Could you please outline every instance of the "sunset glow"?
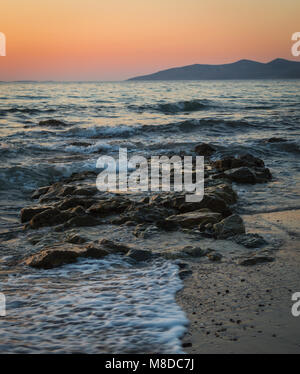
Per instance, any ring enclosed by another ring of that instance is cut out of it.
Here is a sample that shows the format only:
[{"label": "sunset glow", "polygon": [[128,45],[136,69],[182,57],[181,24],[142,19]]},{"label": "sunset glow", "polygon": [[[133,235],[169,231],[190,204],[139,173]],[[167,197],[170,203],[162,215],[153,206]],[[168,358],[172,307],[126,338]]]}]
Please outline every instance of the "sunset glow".
[{"label": "sunset glow", "polygon": [[205,0],[112,0],[108,1],[98,0],[11,0],[2,3],[0,7],[0,31],[6,35],[7,43],[7,57],[0,57],[0,80],[116,80],[125,79],[135,75],[151,73],[161,69],[197,63],[220,64],[246,58],[266,62],[279,57],[291,60],[300,60],[291,55],[291,35],[299,29],[300,4],[299,0]]}]

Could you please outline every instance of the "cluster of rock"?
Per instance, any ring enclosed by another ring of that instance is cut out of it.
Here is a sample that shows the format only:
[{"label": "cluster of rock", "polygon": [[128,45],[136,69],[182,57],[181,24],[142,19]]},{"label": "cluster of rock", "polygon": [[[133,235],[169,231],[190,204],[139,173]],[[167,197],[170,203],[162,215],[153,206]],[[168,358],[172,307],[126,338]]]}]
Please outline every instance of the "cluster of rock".
[{"label": "cluster of rock", "polygon": [[[233,207],[237,200],[237,195],[232,186],[232,182],[243,183],[258,183],[265,182],[271,179],[271,173],[265,166],[262,160],[249,154],[238,157],[229,157],[209,163],[206,167],[205,190],[204,198],[199,202],[186,202],[184,193],[162,193],[135,199],[118,194],[101,193],[92,185],[82,186],[77,183],[90,178],[95,181],[95,172],[76,173],[62,181],[37,189],[32,195],[32,199],[36,200],[38,204],[21,209],[21,222],[25,224],[25,229],[38,229],[44,227],[55,226],[55,231],[65,231],[71,228],[86,226],[94,226],[104,224],[136,226],[134,235],[143,237],[150,230],[164,230],[168,231],[185,229],[198,230],[203,236],[218,239],[225,239],[232,238],[246,247],[262,245],[262,238],[250,237],[245,234],[245,226],[242,218],[233,212]],[[74,261],[79,257],[102,257],[112,252],[103,244],[86,244],[73,242],[57,248],[46,248],[41,253],[29,258],[26,263],[31,266],[47,268]],[[215,151],[215,147],[202,143],[196,147],[195,152],[211,156]],[[131,250],[126,247],[126,251]]]}]

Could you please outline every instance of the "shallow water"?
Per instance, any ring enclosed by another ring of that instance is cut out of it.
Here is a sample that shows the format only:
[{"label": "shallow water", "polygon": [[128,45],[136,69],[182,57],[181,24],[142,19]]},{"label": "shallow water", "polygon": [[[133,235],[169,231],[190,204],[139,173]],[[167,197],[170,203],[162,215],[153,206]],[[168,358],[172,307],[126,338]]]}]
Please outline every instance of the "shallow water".
[{"label": "shallow water", "polygon": [[[84,261],[51,271],[34,271],[19,267],[6,267],[6,261],[32,250],[34,246],[27,241],[25,234],[20,232],[19,211],[23,206],[33,204],[29,197],[32,190],[78,171],[96,170],[96,159],[103,154],[116,154],[120,146],[128,148],[129,154],[135,152],[145,156],[184,151],[191,152],[196,143],[203,141],[217,145],[218,152],[214,157],[249,152],[263,159],[272,172],[273,182],[252,186],[236,186],[239,193],[238,209],[243,213],[265,212],[300,207],[299,167],[300,143],[300,81],[257,81],[225,81],[82,83],[0,83],[0,242],[2,267],[0,290],[7,295],[8,316],[0,324],[0,351],[32,352],[36,351],[79,352],[181,352],[179,338],[183,332],[186,321],[184,314],[175,304],[174,293],[182,286],[177,275],[177,268],[173,263],[152,264],[140,268],[117,257],[94,261]],[[66,127],[40,127],[39,120],[56,119],[66,122]],[[273,143],[265,142],[269,137],[282,137],[285,141]],[[85,142],[91,145],[71,145],[75,142]]]}]

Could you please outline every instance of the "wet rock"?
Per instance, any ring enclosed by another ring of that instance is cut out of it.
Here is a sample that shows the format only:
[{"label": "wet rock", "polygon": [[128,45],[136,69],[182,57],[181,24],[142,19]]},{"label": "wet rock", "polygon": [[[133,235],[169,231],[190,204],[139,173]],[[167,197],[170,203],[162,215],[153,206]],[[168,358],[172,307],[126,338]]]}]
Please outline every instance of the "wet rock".
[{"label": "wet rock", "polygon": [[218,185],[209,187],[204,190],[208,194],[212,194],[218,197],[223,200],[229,205],[231,205],[237,202],[237,194],[233,189],[230,183],[223,183]]},{"label": "wet rock", "polygon": [[21,211],[20,215],[21,223],[24,223],[30,221],[35,215],[44,211],[52,207],[48,206],[43,206],[41,207],[35,207],[23,208]]},{"label": "wet rock", "polygon": [[101,200],[101,201],[94,204],[88,209],[88,213],[95,215],[104,216],[111,215],[115,213],[123,213],[128,207],[131,203],[132,202],[128,199],[120,198],[113,198],[115,199],[105,200]]},{"label": "wet rock", "polygon": [[252,233],[248,234],[244,234],[235,236],[234,239],[235,242],[244,246],[247,248],[256,248],[261,247],[267,244],[267,243],[264,238],[257,234],[253,234]]},{"label": "wet rock", "polygon": [[82,257],[101,258],[109,254],[109,252],[102,248],[89,245],[86,247],[64,244],[64,245],[59,245],[45,248],[41,252],[31,256],[25,260],[25,264],[32,267],[42,269],[49,269],[61,266],[65,264],[77,262],[78,257]]},{"label": "wet rock", "polygon": [[170,212],[164,208],[161,208],[153,206],[149,207],[150,206],[138,206],[133,208],[133,210],[130,210],[126,212],[126,220],[134,221],[138,223],[156,223],[157,221],[161,221],[165,219],[169,214]]},{"label": "wet rock", "polygon": [[256,176],[255,174],[250,168],[246,167],[239,167],[241,168],[236,168],[225,171],[224,175],[232,181],[238,183],[251,184],[255,184],[256,182]]},{"label": "wet rock", "polygon": [[42,269],[49,269],[61,266],[65,264],[72,263],[76,261],[78,257],[83,255],[86,251],[82,247],[65,245],[64,247],[50,247],[43,250],[41,252],[34,255],[25,260],[25,264],[31,267]]},{"label": "wet rock", "polygon": [[83,227],[96,226],[102,223],[99,220],[92,216],[87,214],[85,215],[81,215],[73,217],[66,222],[64,226],[65,228],[78,227]]},{"label": "wet rock", "polygon": [[92,145],[91,143],[85,142],[73,142],[69,144],[72,146],[87,147]]},{"label": "wet rock", "polygon": [[147,261],[151,259],[152,258],[152,254],[151,252],[147,250],[135,249],[131,249],[127,254],[126,256],[130,257],[130,258],[135,260],[136,261],[140,262],[141,261]]},{"label": "wet rock", "polygon": [[272,137],[266,140],[264,141],[268,143],[274,143],[285,142],[288,140],[283,138],[277,137]]},{"label": "wet rock", "polygon": [[90,208],[94,203],[95,205],[96,200],[83,198],[79,197],[70,197],[72,198],[67,198],[58,204],[57,203],[57,208],[60,210],[67,210],[71,208],[75,208],[78,206],[80,206],[86,209]]},{"label": "wet rock", "polygon": [[205,143],[201,143],[197,145],[196,144],[195,151],[198,155],[205,156],[211,156],[214,152],[215,154],[216,150],[212,145]]},{"label": "wet rock", "polygon": [[73,235],[69,235],[66,240],[68,243],[77,244],[83,244],[87,242],[87,239],[77,234],[71,234]]},{"label": "wet rock", "polygon": [[244,234],[245,232],[245,227],[244,223],[242,219],[239,215],[235,214],[232,215],[224,219],[220,222],[215,224],[213,227],[214,231],[216,235],[219,239],[226,239],[226,238],[240,234]]},{"label": "wet rock", "polygon": [[158,233],[158,229],[156,226],[150,225],[152,226],[147,226],[143,224],[138,224],[140,225],[137,225],[133,233],[136,237],[145,238],[150,238],[157,234]]},{"label": "wet rock", "polygon": [[233,169],[243,167],[264,167],[264,161],[260,159],[251,155],[252,154],[245,154],[241,156],[236,158],[234,157],[227,157],[221,160],[218,160],[212,163],[212,166],[217,169],[224,171],[231,169]]},{"label": "wet rock", "polygon": [[208,209],[200,209],[200,210],[189,212],[171,216],[166,219],[166,221],[175,223],[182,227],[189,228],[194,227],[204,222],[209,223],[207,222],[211,222],[215,223],[221,220],[222,216],[220,213],[216,213],[211,211]]},{"label": "wet rock", "polygon": [[239,265],[246,266],[253,266],[258,264],[267,263],[273,262],[275,260],[274,257],[268,256],[256,256],[252,257],[249,258],[245,259],[244,259],[239,262]]},{"label": "wet rock", "polygon": [[85,209],[81,206],[76,206],[78,207],[68,209],[68,210],[65,211],[69,213],[73,216],[82,215],[83,215],[87,214],[86,213]]},{"label": "wet rock", "polygon": [[180,279],[183,280],[188,277],[192,275],[192,270],[180,270],[178,274]]},{"label": "wet rock", "polygon": [[35,229],[48,226],[52,226],[61,224],[65,222],[69,219],[71,218],[71,214],[66,212],[62,212],[56,208],[49,208],[37,214],[30,220],[29,224],[30,228]]},{"label": "wet rock", "polygon": [[78,187],[80,188],[76,188],[76,189],[73,193],[73,195],[88,196],[93,196],[98,192],[97,188],[93,187],[89,187],[83,188],[85,187]]},{"label": "wet rock", "polygon": [[217,196],[212,193],[206,193],[203,198],[200,202],[194,202],[190,203],[185,201],[185,197],[183,197],[183,201],[180,199],[175,198],[175,201],[173,201],[173,205],[180,213],[184,213],[193,211],[206,208],[213,212],[222,213],[223,217],[232,214],[230,209],[224,200]]},{"label": "wet rock", "polygon": [[206,251],[200,248],[201,247],[190,246],[186,246],[181,249],[181,251],[182,253],[188,256],[193,257],[202,257],[206,255]]},{"label": "wet rock", "polygon": [[59,120],[54,119],[50,119],[48,120],[40,121],[39,124],[39,126],[56,127],[63,127],[68,126],[67,124]]},{"label": "wet rock", "polygon": [[100,240],[99,239],[99,244],[110,251],[110,253],[121,253],[125,254],[129,252],[131,248],[131,247],[128,246],[124,244],[114,241],[104,238]]},{"label": "wet rock", "polygon": [[35,191],[34,192],[31,196],[32,199],[36,199],[41,198],[39,197],[47,193],[50,187],[51,186],[44,186],[39,188]]},{"label": "wet rock", "polygon": [[84,253],[84,257],[97,258],[97,259],[102,258],[111,253],[106,249],[101,246],[94,243],[89,243],[85,248],[86,252]]},{"label": "wet rock", "polygon": [[221,261],[223,256],[220,253],[212,251],[213,252],[208,253],[207,256],[210,261],[215,262],[219,262]]}]

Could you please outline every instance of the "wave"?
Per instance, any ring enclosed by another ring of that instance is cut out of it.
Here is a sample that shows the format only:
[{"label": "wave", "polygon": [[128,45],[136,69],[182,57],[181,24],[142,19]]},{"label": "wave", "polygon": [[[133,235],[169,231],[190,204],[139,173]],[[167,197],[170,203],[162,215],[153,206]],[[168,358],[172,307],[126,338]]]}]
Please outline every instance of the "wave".
[{"label": "wave", "polygon": [[180,101],[172,103],[162,103],[151,105],[139,105],[141,106],[133,105],[128,105],[128,109],[134,110],[139,112],[150,111],[156,111],[161,112],[165,114],[171,114],[183,112],[190,112],[203,110],[211,106],[211,102],[205,99],[201,100],[195,100],[184,101]]}]

